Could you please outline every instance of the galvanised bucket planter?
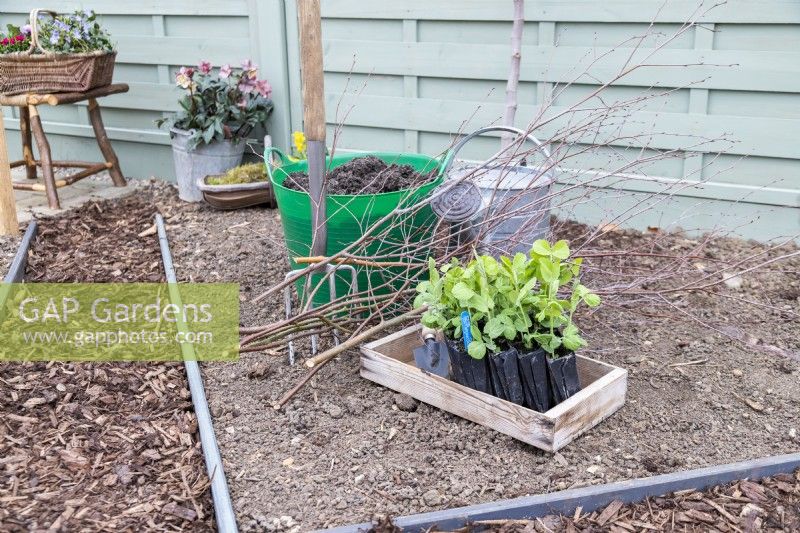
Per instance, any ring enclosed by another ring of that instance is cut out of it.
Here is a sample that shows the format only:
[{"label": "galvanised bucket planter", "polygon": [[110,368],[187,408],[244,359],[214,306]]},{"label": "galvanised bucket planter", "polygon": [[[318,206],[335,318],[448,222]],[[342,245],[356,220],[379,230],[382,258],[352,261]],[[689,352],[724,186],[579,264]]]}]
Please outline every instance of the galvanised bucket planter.
[{"label": "galvanised bucket planter", "polygon": [[172,142],[173,156],[180,199],[189,202],[199,202],[203,200],[203,194],[197,185],[198,180],[211,175],[219,175],[240,164],[246,147],[245,139],[216,141],[208,144],[202,144],[191,150],[187,147],[191,131],[170,128],[170,134]]}]

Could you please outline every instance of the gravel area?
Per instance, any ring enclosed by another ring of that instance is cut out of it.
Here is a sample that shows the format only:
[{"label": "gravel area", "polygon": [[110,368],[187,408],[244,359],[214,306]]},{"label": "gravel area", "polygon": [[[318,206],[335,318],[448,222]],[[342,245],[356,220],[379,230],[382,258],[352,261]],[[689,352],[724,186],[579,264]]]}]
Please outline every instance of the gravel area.
[{"label": "gravel area", "polygon": [[[238,363],[204,364],[204,372],[217,431],[241,527],[245,531],[302,531],[368,520],[377,513],[401,515],[646,476],[800,450],[800,363],[800,346],[792,313],[800,312],[800,260],[778,269],[746,275],[737,287],[720,286],[681,302],[716,326],[712,330],[676,312],[665,319],[608,306],[582,323],[600,358],[630,370],[628,400],[621,411],[553,456],[493,431],[396,394],[358,377],[358,353],[348,353],[322,370],[303,391],[280,412],[271,405],[305,374],[305,366],[287,367],[284,354],[244,354]],[[257,325],[282,316],[283,308],[279,295],[254,307],[248,300],[281,279],[288,268],[278,211],[257,208],[231,212],[215,211],[201,205],[180,204],[172,192],[160,207],[167,217],[178,276],[184,280],[240,282],[243,326]],[[709,261],[737,256],[758,245],[730,239],[711,244]],[[648,234],[614,231],[604,237],[610,247],[617,240],[653,238]],[[676,249],[692,245],[690,240],[676,234],[666,244]],[[749,299],[765,307],[744,304]]]}]

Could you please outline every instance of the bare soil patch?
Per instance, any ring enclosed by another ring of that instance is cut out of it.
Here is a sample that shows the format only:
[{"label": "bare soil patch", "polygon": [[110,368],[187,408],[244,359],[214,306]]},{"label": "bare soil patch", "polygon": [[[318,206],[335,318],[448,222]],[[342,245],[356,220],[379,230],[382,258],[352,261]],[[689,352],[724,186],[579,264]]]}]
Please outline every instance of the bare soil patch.
[{"label": "bare soil patch", "polygon": [[[556,455],[547,454],[485,428],[398,395],[358,377],[358,355],[352,352],[324,368],[304,391],[279,412],[271,404],[305,374],[304,366],[287,367],[284,354],[244,354],[238,363],[203,364],[215,425],[242,530],[301,531],[368,520],[377,514],[401,515],[656,474],[800,450],[800,366],[794,358],[800,351],[794,314],[800,310],[800,262],[795,260],[770,271],[747,274],[737,288],[721,285],[685,300],[684,309],[700,316],[712,329],[678,313],[662,319],[648,309],[626,310],[607,305],[581,322],[595,349],[591,355],[630,369],[628,402],[622,410]],[[0,524],[7,530],[45,528],[63,516],[68,528],[166,529],[208,529],[210,512],[188,395],[178,365],[4,365],[0,371],[3,420],[0,424],[0,458],[13,457],[0,470]],[[150,207],[165,214],[179,278],[196,281],[232,281],[241,283],[243,325],[256,325],[283,315],[280,295],[254,306],[249,299],[283,278],[288,266],[278,211],[256,208],[226,213],[179,202],[173,188],[158,183],[122,201],[148,205],[140,219],[127,219],[136,235],[152,224]],[[147,238],[135,240],[117,256],[110,244],[90,268],[97,277],[136,279],[124,266],[142,256]],[[755,243],[729,239],[712,242],[707,261],[722,261],[759,248]],[[608,247],[634,239],[647,246],[650,235],[614,231],[605,236]],[[691,239],[675,234],[664,245],[676,248],[691,246]],[[175,517],[194,509],[192,494],[205,519]],[[654,268],[650,260],[629,257],[631,268]],[[68,280],[59,269],[43,268],[59,280]],[[64,265],[78,265],[74,257],[61,256]],[[180,472],[184,471],[190,489],[185,489]],[[733,342],[724,332],[740,337]]]},{"label": "bare soil patch", "polygon": [[[409,165],[388,164],[374,156],[367,156],[354,159],[328,172],[328,193],[347,195],[386,193],[418,187],[432,180],[434,173],[423,175],[415,171],[413,167]],[[296,172],[289,175],[283,184],[287,188],[300,191],[309,192],[308,174],[300,172]]]},{"label": "bare soil patch", "polygon": [[[302,531],[369,520],[375,513],[402,515],[657,474],[800,450],[800,364],[792,357],[800,352],[797,325],[787,311],[800,312],[800,300],[790,296],[800,290],[800,260],[770,271],[746,275],[738,290],[722,285],[709,292],[693,296],[685,303],[717,329],[711,329],[677,312],[666,319],[608,306],[581,322],[595,349],[587,354],[629,369],[629,397],[622,410],[554,456],[488,429],[398,395],[358,376],[358,353],[348,353],[319,372],[310,385],[281,411],[274,411],[271,405],[305,374],[304,366],[287,367],[285,354],[244,354],[237,363],[203,365],[210,401],[241,529],[258,532],[277,523],[277,530]],[[243,326],[253,326],[284,315],[280,295],[254,306],[248,300],[283,278],[288,266],[278,211],[258,208],[225,213],[172,201],[163,206],[171,221],[170,238],[179,278],[198,281],[232,281],[241,283]],[[725,260],[759,248],[757,243],[728,239],[713,242],[708,260]],[[653,239],[651,235],[618,231],[605,235],[609,248],[636,238],[645,246]],[[691,239],[675,234],[664,245],[677,248],[691,246]],[[737,343],[721,332],[723,326],[742,333]],[[652,268],[651,261],[629,258],[635,268]]]},{"label": "bare soil patch", "polygon": [[[166,530],[211,531],[212,515],[208,481],[196,433],[197,427],[182,364],[136,363],[0,363],[0,531],[162,531]],[[151,191],[112,201],[98,202],[55,218],[40,220],[40,233],[30,256],[28,279],[42,282],[139,281],[162,281],[164,276],[155,235],[136,236],[152,225],[158,199]]]}]

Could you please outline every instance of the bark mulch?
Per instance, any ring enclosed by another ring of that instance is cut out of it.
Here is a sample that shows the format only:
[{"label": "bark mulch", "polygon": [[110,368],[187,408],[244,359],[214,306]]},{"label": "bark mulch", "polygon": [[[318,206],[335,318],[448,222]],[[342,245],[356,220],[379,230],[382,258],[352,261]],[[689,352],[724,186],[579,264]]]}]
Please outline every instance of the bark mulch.
[{"label": "bark mulch", "polygon": [[[757,481],[741,480],[730,484],[716,486],[701,492],[688,490],[629,504],[616,500],[604,508],[591,513],[582,513],[579,507],[571,517],[551,515],[531,520],[497,520],[477,521],[465,528],[459,529],[458,533],[488,532],[497,533],[527,533],[542,532],[565,533],[620,533],[660,531],[704,532],[800,532],[800,469],[793,474],[780,474]],[[391,519],[383,518],[375,523],[368,533],[402,533],[403,529],[394,525]],[[430,531],[445,532],[435,528]]]},{"label": "bark mulch", "polygon": [[[52,363],[0,363],[0,531],[205,531],[213,529],[208,481],[196,432],[197,425],[183,368],[179,363],[86,363],[74,364]],[[27,280],[46,282],[148,282],[164,280],[156,236],[150,231],[158,199],[146,193],[114,201],[98,202],[53,219],[41,220],[39,236],[31,254]]]}]

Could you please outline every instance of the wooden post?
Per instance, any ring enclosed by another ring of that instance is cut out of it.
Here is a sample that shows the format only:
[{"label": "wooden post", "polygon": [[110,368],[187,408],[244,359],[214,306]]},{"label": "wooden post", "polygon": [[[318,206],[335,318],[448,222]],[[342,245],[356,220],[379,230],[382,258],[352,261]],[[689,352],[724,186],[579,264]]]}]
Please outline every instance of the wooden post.
[{"label": "wooden post", "polygon": [[310,256],[327,255],[326,198],[326,153],[325,144],[326,130],[324,96],[323,61],[321,30],[320,0],[298,0],[299,30],[304,127],[307,143],[307,152],[309,183],[312,211],[312,225],[314,233]]},{"label": "wooden post", "polygon": [[19,226],[16,211],[16,207],[11,177],[11,171],[9,163],[5,132],[2,109],[0,107],[0,234],[5,235],[19,235]]}]

